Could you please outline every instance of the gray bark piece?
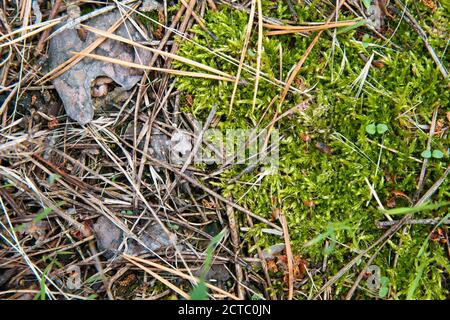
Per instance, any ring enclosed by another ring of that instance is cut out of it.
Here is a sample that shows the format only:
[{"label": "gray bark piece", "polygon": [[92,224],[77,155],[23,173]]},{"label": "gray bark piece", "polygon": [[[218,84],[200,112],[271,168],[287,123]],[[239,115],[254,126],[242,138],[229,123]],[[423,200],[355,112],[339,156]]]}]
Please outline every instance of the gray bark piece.
[{"label": "gray bark piece", "polygon": [[[129,91],[141,78],[143,71],[84,57],[79,63],[52,81],[64,105],[68,116],[82,125],[92,121],[94,114],[94,110],[91,97],[91,87],[92,81],[101,76],[109,77],[124,89]],[[73,56],[70,51],[80,52],[94,41],[98,37],[89,31],[84,42],[78,35],[77,30],[73,28],[61,32],[51,39],[49,47],[49,64],[52,69],[63,63]],[[138,49],[114,40],[108,39],[95,49],[93,53],[125,61],[144,65],[149,63],[151,56],[149,51]],[[86,24],[105,31],[121,18],[120,13],[116,10],[109,13],[90,19]],[[114,33],[126,38],[131,38],[135,41],[142,41],[143,39],[130,22],[126,21]]]}]

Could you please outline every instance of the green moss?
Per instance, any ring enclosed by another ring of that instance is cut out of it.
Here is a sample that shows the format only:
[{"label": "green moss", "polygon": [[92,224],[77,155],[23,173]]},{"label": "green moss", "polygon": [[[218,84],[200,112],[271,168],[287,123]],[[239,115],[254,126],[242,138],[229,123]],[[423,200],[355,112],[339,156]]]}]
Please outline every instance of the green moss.
[{"label": "green moss", "polygon": [[[314,98],[306,113],[284,118],[275,125],[283,137],[280,147],[280,167],[277,173],[263,178],[260,183],[249,189],[247,183],[254,183],[261,168],[243,175],[237,183],[229,184],[229,180],[243,170],[246,166],[235,166],[220,177],[219,185],[224,195],[232,195],[242,205],[265,218],[271,218],[274,198],[287,217],[294,251],[308,261],[309,268],[313,270],[321,266],[324,256],[325,241],[332,243],[325,275],[319,273],[313,277],[315,286],[319,287],[352,259],[358,251],[367,248],[385,232],[375,227],[375,221],[386,219],[371,196],[365,178],[372,182],[382,202],[385,206],[393,191],[398,190],[413,198],[421,165],[409,157],[421,158],[420,153],[426,149],[428,134],[418,129],[413,123],[430,124],[434,106],[440,106],[439,118],[445,121],[445,112],[449,111],[448,87],[420,39],[407,24],[402,23],[390,41],[401,46],[403,50],[394,49],[362,27],[336,36],[337,42],[333,44],[333,32],[325,32],[308,58],[299,75]],[[448,298],[448,258],[445,247],[434,242],[427,245],[422,255],[419,251],[431,230],[431,226],[412,226],[407,234],[398,233],[381,251],[373,263],[381,267],[381,275],[389,278],[390,289],[388,297],[397,299],[412,298]],[[256,110],[251,111],[255,77],[244,70],[242,77],[248,82],[248,86],[239,86],[232,114],[227,113],[234,84],[201,79],[181,78],[177,80],[177,88],[193,95],[194,105],[185,109],[202,119],[206,118],[213,104],[218,104],[217,114],[223,117],[218,129],[239,128],[252,128],[263,117],[262,127],[270,123],[276,110],[276,105],[262,117],[271,99],[280,95],[281,88],[268,81],[261,80],[258,93]],[[206,50],[240,59],[248,17],[245,13],[223,7],[217,12],[207,12],[206,19],[208,28],[218,36],[219,41],[214,41],[200,28],[194,27],[195,41],[182,40],[179,54],[232,74],[236,74],[237,66]],[[288,35],[263,37],[262,72],[266,73],[268,79],[285,79],[290,69],[303,55],[313,36]],[[423,22],[431,43],[440,57],[444,52],[449,25],[447,8],[421,14],[427,17]],[[429,160],[424,190],[428,189],[440,176],[448,164],[448,140],[435,136],[431,147],[446,152],[445,158]],[[352,84],[365,66],[360,53],[383,61],[384,68],[371,67],[361,95],[357,97],[357,86],[352,89]],[[365,263],[360,262],[334,286],[333,294],[334,298],[343,298]],[[265,225],[256,225],[254,230],[242,235],[249,244],[250,251],[255,248],[251,235],[258,235],[260,247],[280,242],[279,238],[265,234],[260,230]],[[290,19],[290,13],[284,2],[263,1],[265,15]],[[315,7],[297,7],[300,21],[323,21]],[[384,135],[369,136],[364,129],[371,122],[388,124],[388,130]],[[256,67],[256,32],[255,28],[245,62],[251,66]],[[289,94],[281,109],[283,113],[304,99],[301,95]],[[449,184],[447,180],[433,197],[432,201],[442,201],[449,198]],[[445,210],[418,212],[417,218],[439,217],[445,214]],[[377,166],[380,148],[368,138],[400,152],[382,151],[378,171]],[[332,153],[324,153],[315,146],[318,142],[330,146]],[[374,297],[367,289],[358,292],[358,298]],[[312,283],[310,281],[300,289],[310,296]],[[388,28],[394,30],[399,22],[388,20]],[[282,75],[279,74],[280,48],[282,48]],[[182,64],[174,63],[178,69],[195,70]],[[408,202],[397,198],[397,206],[407,206]],[[280,277],[272,289],[282,290]],[[311,142],[303,142],[301,134],[311,136]],[[304,246],[313,239],[320,239],[310,246]],[[447,53],[444,63],[449,64]],[[419,10],[430,10],[420,6]]]}]

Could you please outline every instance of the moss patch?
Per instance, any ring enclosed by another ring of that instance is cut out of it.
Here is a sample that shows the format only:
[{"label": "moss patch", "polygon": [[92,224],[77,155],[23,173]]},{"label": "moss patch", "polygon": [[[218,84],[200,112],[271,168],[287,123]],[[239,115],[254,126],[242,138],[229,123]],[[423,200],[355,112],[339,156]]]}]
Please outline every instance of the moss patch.
[{"label": "moss patch", "polygon": [[[448,86],[416,33],[406,23],[387,19],[385,36],[403,49],[395,48],[373,34],[365,27],[337,34],[333,42],[333,31],[324,32],[303,67],[296,82],[299,87],[310,88],[313,100],[305,114],[297,113],[278,122],[275,126],[283,137],[280,147],[280,167],[277,173],[265,177],[250,189],[247,183],[255,183],[262,167],[241,176],[236,183],[228,182],[246,167],[236,165],[222,175],[215,183],[242,205],[269,220],[275,207],[281,209],[287,216],[294,251],[305,259],[311,271],[321,268],[326,254],[328,262],[325,271],[313,272],[313,279],[297,289],[309,297],[361,250],[366,248],[385,232],[377,228],[374,222],[385,219],[364,179],[371,181],[384,206],[409,206],[405,196],[414,198],[421,164],[410,157],[421,159],[421,153],[426,149],[428,134],[422,125],[430,125],[434,107],[441,106],[438,118],[444,128],[449,126],[449,105]],[[280,96],[281,88],[273,83],[275,79],[285,79],[292,66],[300,59],[314,36],[287,35],[283,36],[265,36],[263,41],[262,70],[270,81],[260,80],[256,110],[252,111],[254,77],[244,70],[242,76],[249,85],[239,86],[232,114],[227,113],[234,84],[201,79],[177,78],[177,88],[193,96],[193,104],[185,109],[204,120],[214,103],[218,105],[217,115],[222,117],[218,129],[239,128],[253,128],[262,117],[261,128],[270,123],[277,108],[277,103],[263,115],[272,98]],[[412,226],[407,233],[398,232],[383,248],[373,262],[388,279],[388,293],[367,290],[364,279],[355,298],[385,297],[392,298],[442,299],[448,297],[449,259],[446,245],[427,240],[432,226]],[[207,12],[206,19],[208,28],[218,36],[217,42],[199,27],[194,27],[195,41],[182,40],[179,54],[235,75],[238,67],[217,54],[229,56],[239,60],[248,20],[246,13],[221,6],[219,12]],[[425,18],[420,21],[437,53],[448,66],[449,55],[444,53],[448,36],[448,7],[434,11],[420,4],[411,12]],[[441,176],[448,164],[448,137],[435,134],[431,148],[443,151],[444,158],[429,160],[424,187],[425,191]],[[333,286],[333,298],[343,298],[364,266],[366,261],[361,261]],[[264,225],[257,224],[254,229],[242,234],[250,250],[256,250],[251,235],[257,234],[260,246],[265,247],[284,240],[261,232]],[[285,2],[262,1],[265,15],[282,19],[291,17]],[[324,21],[315,6],[296,6],[300,21]],[[362,57],[372,56],[384,65],[380,68],[371,66],[360,94],[357,79],[366,64]],[[257,30],[255,26],[245,61],[246,65],[256,66]],[[431,199],[435,202],[446,201],[450,195],[448,179]],[[382,135],[369,135],[365,128],[372,123],[386,124],[389,130]],[[279,111],[284,112],[304,100],[303,96],[290,94]],[[444,217],[447,208],[416,213],[417,218]],[[282,277],[275,277],[275,289],[283,289]],[[348,12],[344,12],[340,20],[356,18]],[[399,152],[381,150],[377,143]],[[184,65],[173,63],[180,69],[195,70]],[[325,145],[332,152],[324,152]]]}]

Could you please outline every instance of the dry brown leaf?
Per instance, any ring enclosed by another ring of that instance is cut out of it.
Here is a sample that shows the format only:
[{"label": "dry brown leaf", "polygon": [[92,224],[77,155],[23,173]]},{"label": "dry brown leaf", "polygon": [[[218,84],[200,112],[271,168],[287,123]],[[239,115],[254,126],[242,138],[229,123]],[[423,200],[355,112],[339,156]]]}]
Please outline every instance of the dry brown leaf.
[{"label": "dry brown leaf", "polygon": [[306,207],[311,207],[309,208],[314,207],[316,206],[314,205],[316,205],[314,201],[310,200],[304,200],[303,203]]},{"label": "dry brown leaf", "polygon": [[[142,70],[88,58],[84,58],[64,73],[53,79],[53,83],[60,97],[69,116],[81,124],[85,124],[91,121],[94,115],[91,94],[91,83],[98,77],[106,76],[112,79],[126,90],[130,90],[142,77]],[[49,47],[49,68],[54,69],[63,64],[72,57],[71,51],[82,51],[98,39],[94,33],[88,33],[84,42],[80,37],[75,27],[61,32],[51,39]],[[107,38],[93,51],[98,54],[103,54],[122,61],[147,64],[151,57],[151,53]],[[102,29],[108,29],[122,17],[116,9],[115,11],[91,19],[87,24]],[[135,41],[143,40],[131,23],[126,22],[117,29],[116,33],[126,38],[130,32]]]},{"label": "dry brown leaf", "polygon": [[437,10],[437,6],[435,2],[432,0],[421,0],[422,3],[427,7],[434,11]]},{"label": "dry brown leaf", "polygon": [[442,244],[446,244],[447,242],[447,238],[445,232],[442,228],[437,228],[436,230],[431,233],[429,237],[431,241],[437,242]]},{"label": "dry brown leaf", "polygon": [[440,135],[442,132],[442,130],[444,123],[443,119],[439,119],[436,121],[436,125],[434,135]]},{"label": "dry brown leaf", "polygon": [[206,199],[202,199],[202,205],[206,208],[210,209],[214,209],[217,208],[216,202],[215,204],[213,201],[209,201]]},{"label": "dry brown leaf", "polygon": [[[293,270],[294,280],[300,280],[304,278],[306,270],[307,262],[298,255],[294,256],[293,266]],[[277,264],[280,270],[284,272],[283,282],[288,283],[287,260],[287,256],[285,255],[281,255],[277,257]]]},{"label": "dry brown leaf", "polygon": [[300,137],[303,142],[311,142],[311,138],[308,134],[302,133],[301,132]]},{"label": "dry brown leaf", "polygon": [[279,270],[277,265],[275,261],[273,260],[268,260],[267,262],[267,266],[268,270],[274,273],[277,273]]},{"label": "dry brown leaf", "polygon": [[276,221],[279,217],[281,210],[280,208],[275,208],[272,212],[271,216],[272,220],[272,221]]},{"label": "dry brown leaf", "polygon": [[396,197],[394,196],[392,197],[390,197],[387,201],[386,206],[389,208],[394,208],[396,205]]}]

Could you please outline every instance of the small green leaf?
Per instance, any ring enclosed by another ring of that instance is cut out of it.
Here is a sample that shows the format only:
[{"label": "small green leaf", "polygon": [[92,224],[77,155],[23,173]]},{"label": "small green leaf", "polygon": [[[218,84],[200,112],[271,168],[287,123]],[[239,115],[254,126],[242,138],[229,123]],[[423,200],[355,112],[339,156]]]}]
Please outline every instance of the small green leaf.
[{"label": "small green leaf", "polygon": [[304,244],[305,247],[311,246],[322,241],[328,237],[328,233],[326,232],[318,235],[318,236]]},{"label": "small green leaf", "polygon": [[422,157],[427,159],[431,158],[432,154],[431,150],[426,150],[422,152],[421,155]]},{"label": "small green leaf", "polygon": [[46,217],[52,212],[52,208],[44,208],[39,214],[38,213],[34,219],[33,219],[35,223],[36,223],[42,220]]},{"label": "small green leaf", "polygon": [[389,289],[389,287],[384,287],[384,286],[380,288],[379,293],[379,298],[385,298],[387,296]]},{"label": "small green leaf", "polygon": [[390,282],[388,277],[384,276],[380,278],[380,282],[382,286],[388,286]]},{"label": "small green leaf", "polygon": [[336,34],[342,34],[348,32],[364,25],[367,23],[367,20],[363,19],[364,20],[360,20],[354,24],[346,27],[340,28],[341,29],[337,31]]},{"label": "small green leaf", "polygon": [[375,124],[371,124],[367,125],[365,129],[368,134],[372,135],[376,133],[376,128]]},{"label": "small green leaf", "polygon": [[408,290],[406,299],[409,300],[414,300],[415,298],[415,293],[417,289],[419,286],[420,281],[423,275],[424,271],[430,262],[430,260],[428,259],[423,258],[420,260],[422,260],[419,266],[417,267],[416,268],[415,273],[416,275],[414,279],[410,284]]},{"label": "small green leaf", "polygon": [[[52,208],[48,207],[49,208],[44,208],[41,212],[37,214],[35,218],[32,220],[36,223],[42,220],[48,216],[53,210]],[[58,208],[65,204],[65,201],[61,201],[57,203],[54,205]]]},{"label": "small green leaf", "polygon": [[46,300],[46,291],[45,280],[45,276],[43,273],[40,280],[40,291],[34,296],[33,300]]},{"label": "small green leaf", "polygon": [[14,227],[15,232],[20,232],[18,233],[25,231],[27,227],[28,226],[24,223],[21,224]]},{"label": "small green leaf", "polygon": [[255,293],[254,293],[251,298],[251,300],[263,300],[263,296],[261,294]]},{"label": "small green leaf", "polygon": [[206,257],[204,263],[202,267],[202,274],[201,272],[202,277],[205,277],[208,272],[210,268],[212,263],[214,250],[218,243],[221,241],[228,231],[226,228],[220,232],[212,238],[206,250]]},{"label": "small green leaf", "polygon": [[171,224],[169,223],[168,225],[169,229],[176,231],[179,230],[179,225],[175,224]]},{"label": "small green leaf", "polygon": [[199,282],[192,290],[189,294],[191,300],[208,300],[208,291],[204,281],[201,279]]},{"label": "small green leaf", "polygon": [[60,175],[56,174],[50,174],[48,178],[48,182],[50,185],[54,184],[54,182],[60,178]]},{"label": "small green leaf", "polygon": [[370,6],[372,1],[370,0],[362,0],[363,3],[367,10],[368,9],[369,9]]},{"label": "small green leaf", "polygon": [[364,34],[363,38],[362,39],[362,44],[364,48],[367,48],[369,46],[370,42],[370,36],[368,34]]},{"label": "small green leaf", "polygon": [[86,282],[88,285],[92,285],[98,283],[102,281],[101,276],[94,275],[90,277],[86,280]]},{"label": "small green leaf", "polygon": [[379,123],[381,124],[377,124],[376,129],[378,133],[378,134],[382,134],[386,132],[388,130],[388,126],[385,124]]},{"label": "small green leaf", "polygon": [[446,206],[450,204],[450,200],[446,202],[436,203],[435,204],[427,202],[421,205],[413,207],[408,207],[396,208],[387,210],[383,210],[386,214],[391,215],[405,215],[405,214],[418,212],[431,210],[435,210],[441,207]]},{"label": "small green leaf", "polygon": [[433,158],[439,159],[443,158],[444,155],[442,151],[438,150],[433,150],[432,155]]}]

